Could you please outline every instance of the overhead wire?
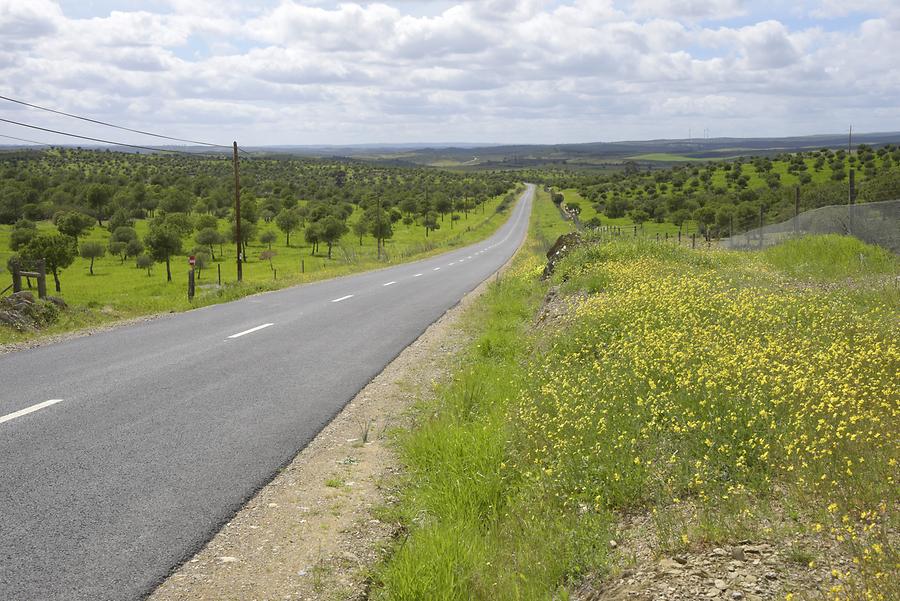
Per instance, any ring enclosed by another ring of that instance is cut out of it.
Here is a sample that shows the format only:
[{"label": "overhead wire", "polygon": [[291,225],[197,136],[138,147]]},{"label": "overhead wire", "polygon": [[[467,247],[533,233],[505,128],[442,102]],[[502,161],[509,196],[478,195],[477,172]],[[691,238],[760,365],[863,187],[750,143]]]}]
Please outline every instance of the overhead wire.
[{"label": "overhead wire", "polygon": [[[0,94],[0,99],[32,108],[96,124],[122,130],[167,140],[183,142],[197,145],[227,149],[232,149],[232,146],[165,135],[119,125],[79,115],[58,110],[27,102],[6,96]],[[179,152],[179,151],[108,141],[104,142],[129,147],[156,151]],[[89,140],[102,141],[99,139],[46,129],[28,125],[23,126],[35,128]],[[239,152],[250,155],[251,153],[238,147]],[[14,123],[11,120],[2,120]],[[24,125],[19,123],[15,124]]]},{"label": "overhead wire", "polygon": [[195,156],[200,153],[195,153],[179,150],[145,146],[119,142],[111,140],[76,134],[29,124],[8,119],[0,118],[0,122],[4,122],[24,127],[56,134],[66,136],[113,145],[145,150],[156,152],[164,152],[193,155]]},{"label": "overhead wire", "polygon": [[0,137],[15,140],[22,142],[27,142],[32,144],[36,144],[44,146],[52,146],[54,145],[38,141],[1,134],[0,133]]}]

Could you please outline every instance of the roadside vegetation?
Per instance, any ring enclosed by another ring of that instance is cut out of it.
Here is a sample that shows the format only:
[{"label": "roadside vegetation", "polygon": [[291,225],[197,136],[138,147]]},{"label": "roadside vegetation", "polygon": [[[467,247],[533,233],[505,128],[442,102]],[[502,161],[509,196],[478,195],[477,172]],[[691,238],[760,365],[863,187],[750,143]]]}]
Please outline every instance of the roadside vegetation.
[{"label": "roadside vegetation", "polygon": [[468,319],[477,336],[450,384],[417,410],[417,428],[398,434],[398,447],[408,467],[396,516],[408,530],[390,560],[377,571],[375,599],[568,599],[584,580],[608,578],[620,560],[613,544],[627,515],[647,515],[657,557],[749,541],[773,542],[799,536],[827,542],[830,552],[795,547],[789,557],[809,569],[826,570],[821,591],[798,590],[789,579],[779,583],[781,599],[897,599],[898,451],[896,436],[900,422],[898,321],[900,264],[895,256],[845,237],[807,238],[757,253],[696,250],[639,239],[604,239],[593,233],[559,262],[549,282],[542,282],[544,240],[537,233],[552,213],[547,193],[539,196],[529,245]]}]

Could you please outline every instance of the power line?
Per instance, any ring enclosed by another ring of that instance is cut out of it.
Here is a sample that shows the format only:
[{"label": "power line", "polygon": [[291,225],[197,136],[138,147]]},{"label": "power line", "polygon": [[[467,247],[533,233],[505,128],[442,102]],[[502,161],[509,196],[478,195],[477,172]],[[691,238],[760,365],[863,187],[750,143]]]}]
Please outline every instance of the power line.
[{"label": "power line", "polygon": [[0,95],[0,99],[41,110],[85,121],[126,131],[173,141],[177,141],[206,146],[225,148],[232,148],[230,146],[163,135],[141,130],[126,127],[86,117],[49,108],[4,96]]},{"label": "power line", "polygon": [[44,146],[51,146],[53,145],[33,140],[16,137],[3,134],[0,134],[0,137],[25,142],[36,144]]},{"label": "power line", "polygon": [[150,151],[155,152],[165,152],[185,154],[195,156],[198,154],[185,151],[144,146],[125,143],[66,132],[37,126],[16,121],[3,118],[0,118],[0,122],[4,122],[33,129],[61,135],[92,141]]},{"label": "power line", "polygon": [[[143,135],[169,140],[225,149],[232,149],[232,145],[225,145],[183,138],[175,137],[127,127],[103,121],[66,112],[42,106],[1,95],[0,99],[36,109],[77,119],[88,122]],[[140,148],[147,148],[147,147],[124,144],[118,144],[124,146],[130,146]],[[248,155],[252,154],[239,147],[239,151]]]}]

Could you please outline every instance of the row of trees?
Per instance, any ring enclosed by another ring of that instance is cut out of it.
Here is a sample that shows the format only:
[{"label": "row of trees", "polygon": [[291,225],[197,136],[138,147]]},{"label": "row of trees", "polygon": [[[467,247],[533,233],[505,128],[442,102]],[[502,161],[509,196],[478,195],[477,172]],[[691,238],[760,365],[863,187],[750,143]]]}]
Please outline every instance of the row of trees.
[{"label": "row of trees", "polygon": [[[42,152],[19,152],[0,155],[0,222],[15,217],[10,246],[17,253],[10,262],[27,262],[44,258],[60,291],[59,273],[79,255],[90,261],[91,274],[94,260],[109,254],[148,270],[154,262],[165,262],[167,279],[171,280],[171,258],[184,252],[189,245],[200,269],[220,257],[226,242],[237,242],[232,210],[233,190],[228,163],[217,157],[180,157],[133,155],[105,152],[56,149]],[[268,246],[267,257],[271,264],[276,227],[284,233],[289,247],[294,236],[302,235],[314,255],[325,244],[330,259],[335,244],[350,230],[349,217],[358,212],[352,231],[361,238],[370,234],[380,247],[392,237],[396,222],[421,225],[425,238],[449,216],[450,226],[484,204],[489,198],[512,187],[510,175],[491,172],[469,175],[426,169],[385,168],[351,161],[318,161],[289,158],[264,158],[245,160],[242,193],[242,220],[240,250],[246,260],[248,244],[256,240]],[[95,241],[81,241],[94,225],[110,230],[108,246]],[[57,233],[38,232],[35,221],[50,216]],[[134,227],[137,219],[148,219],[148,233],[141,240]],[[231,232],[219,230],[220,219],[231,220]],[[307,202],[299,202],[299,192],[308,193]]]},{"label": "row of trees", "polygon": [[[800,209],[804,210],[848,201],[849,192],[845,167],[855,168],[861,176],[857,179],[858,201],[863,202],[900,198],[900,148],[889,144],[876,150],[862,144],[852,156],[843,150],[823,149],[807,153],[783,154],[772,157],[747,157],[733,161],[720,161],[699,165],[682,165],[658,171],[608,174],[569,174],[549,182],[561,187],[573,187],[600,212],[610,218],[628,217],[637,224],[652,220],[659,222],[669,221],[679,226],[692,219],[706,235],[723,235],[758,227],[761,209],[766,223],[781,221],[793,216],[796,185],[785,185],[781,171],[795,175],[800,189]],[[750,185],[752,173],[761,183]],[[822,170],[823,174],[815,178],[810,175]],[[827,165],[832,172],[823,171]]]}]

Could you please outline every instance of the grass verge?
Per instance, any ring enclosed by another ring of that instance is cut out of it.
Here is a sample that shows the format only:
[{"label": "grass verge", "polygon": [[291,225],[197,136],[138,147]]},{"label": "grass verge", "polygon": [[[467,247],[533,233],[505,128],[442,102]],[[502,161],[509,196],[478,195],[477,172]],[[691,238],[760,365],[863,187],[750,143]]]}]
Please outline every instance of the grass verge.
[{"label": "grass verge", "polygon": [[[825,591],[829,599],[898,599],[898,427],[900,423],[900,334],[895,290],[874,296],[865,284],[872,274],[898,275],[897,262],[855,242],[807,239],[790,248],[758,254],[692,250],[641,239],[584,244],[560,263],[553,279],[569,312],[540,326],[532,318],[545,292],[535,234],[509,273],[491,289],[468,320],[479,331],[452,384],[441,390],[434,402],[418,408],[418,426],[398,439],[409,477],[397,512],[409,531],[389,562],[377,571],[375,599],[566,599],[575,581],[610,569],[608,542],[620,514],[649,512],[660,552],[799,534],[830,539],[841,557],[821,557],[818,562],[836,562]],[[830,268],[835,256],[860,252],[871,260]],[[813,560],[799,551],[793,561]],[[796,598],[787,581],[784,595]]]}]

